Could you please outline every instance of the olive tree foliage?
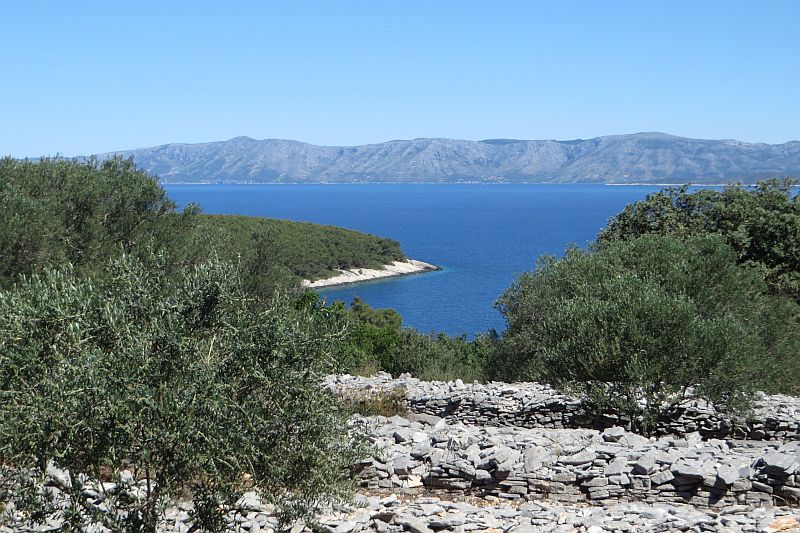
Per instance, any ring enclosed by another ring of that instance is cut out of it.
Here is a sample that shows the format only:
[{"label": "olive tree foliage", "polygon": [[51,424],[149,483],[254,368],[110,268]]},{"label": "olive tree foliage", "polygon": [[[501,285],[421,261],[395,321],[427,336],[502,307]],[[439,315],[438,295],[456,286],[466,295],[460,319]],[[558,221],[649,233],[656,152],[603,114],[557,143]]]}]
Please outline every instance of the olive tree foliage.
[{"label": "olive tree foliage", "polygon": [[81,273],[91,272],[119,251],[144,257],[153,249],[169,249],[176,253],[188,236],[198,209],[192,205],[180,213],[153,176],[136,168],[131,159],[115,158],[100,162],[94,159],[83,162],[59,158],[35,161],[7,158],[0,159],[0,287],[9,286],[19,274],[30,274],[44,267],[70,262]]},{"label": "olive tree foliage", "polygon": [[737,253],[718,236],[680,238],[645,234],[635,240],[604,242],[591,252],[572,247],[561,260],[551,256],[540,259],[534,272],[523,274],[499,299],[498,306],[509,322],[501,347],[489,365],[492,377],[510,380],[540,380],[580,395],[598,412],[625,413],[634,427],[651,432],[660,416],[688,398],[704,398],[738,413],[746,409],[754,389],[787,390],[798,384],[800,343],[798,309],[791,300],[766,295],[764,279],[758,270],[737,265]]},{"label": "olive tree foliage", "polygon": [[760,182],[754,186],[732,185],[721,190],[705,189],[689,192],[687,187],[665,189],[627,207],[612,219],[599,236],[599,241],[626,240],[647,234],[685,236],[720,234],[736,252],[740,263],[754,266],[762,270],[770,292],[800,300],[800,199],[793,188],[799,182],[787,178],[783,180],[773,179]]},{"label": "olive tree foliage", "polygon": [[[67,530],[76,531],[95,520],[115,531],[155,532],[165,504],[183,495],[194,499],[194,528],[215,532],[224,526],[222,510],[235,511],[238,497],[246,490],[255,490],[278,505],[286,519],[311,514],[319,505],[344,496],[350,488],[348,468],[359,448],[334,399],[320,388],[321,379],[330,369],[343,337],[339,322],[324,311],[275,296],[264,309],[246,297],[238,272],[226,263],[210,259],[169,280],[158,273],[168,260],[157,255],[144,262],[127,256],[112,260],[102,277],[77,276],[74,268],[61,266],[21,280],[16,286],[0,293],[0,466],[0,491],[34,522],[43,520],[63,498],[68,503],[60,512]],[[52,502],[53,490],[42,491],[36,479],[47,475],[48,467],[61,469],[60,495]],[[101,513],[85,496],[92,490],[110,511]],[[87,488],[87,479],[107,482]],[[127,486],[130,471],[139,485]]]}]

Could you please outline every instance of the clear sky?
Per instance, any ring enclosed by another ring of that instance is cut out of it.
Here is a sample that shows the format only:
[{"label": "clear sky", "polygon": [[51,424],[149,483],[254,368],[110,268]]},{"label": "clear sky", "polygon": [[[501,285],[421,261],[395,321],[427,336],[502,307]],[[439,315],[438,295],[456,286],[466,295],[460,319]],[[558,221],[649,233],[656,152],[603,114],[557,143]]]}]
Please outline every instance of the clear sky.
[{"label": "clear sky", "polygon": [[290,138],[318,144],[351,145],[414,137],[569,139],[658,130],[682,136],[779,143],[800,138],[800,0],[587,1],[411,0],[317,1],[63,1],[9,0],[0,4],[0,154],[23,156],[87,154],[173,142],[203,142],[245,135],[257,138]]}]

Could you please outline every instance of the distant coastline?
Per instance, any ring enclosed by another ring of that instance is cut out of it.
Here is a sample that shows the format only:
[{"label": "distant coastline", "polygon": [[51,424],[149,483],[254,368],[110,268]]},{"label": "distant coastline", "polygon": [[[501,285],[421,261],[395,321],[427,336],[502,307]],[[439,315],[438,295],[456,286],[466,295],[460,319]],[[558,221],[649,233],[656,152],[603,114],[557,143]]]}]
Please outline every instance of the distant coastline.
[{"label": "distant coastline", "polygon": [[563,141],[551,140],[490,139],[479,141],[439,138],[423,138],[350,146],[322,146],[286,139],[256,139],[245,137],[206,143],[177,143],[104,153],[96,156],[100,161],[116,156],[131,157],[139,167],[161,177],[164,183],[192,182],[325,183],[395,182],[404,183],[579,183],[632,182],[652,184],[669,182],[712,183],[731,181],[754,182],[764,178],[800,175],[800,140],[779,144],[749,143],[732,140],[691,139],[655,132],[642,132]]},{"label": "distant coastline", "polygon": [[[568,182],[564,183],[552,182],[494,182],[472,181],[443,182],[419,181],[341,182],[315,182],[311,181],[301,182],[267,182],[245,181],[214,181],[174,182],[161,180],[161,186],[196,186],[200,185],[251,186],[313,185],[337,186],[344,185],[438,185],[446,186],[453,185],[473,185],[492,186],[499,185],[503,186],[516,185],[542,185],[559,186],[582,185],[627,186],[637,186],[670,187],[688,185],[692,187],[706,187],[713,188],[739,184],[743,182],[734,180],[721,183],[695,183],[690,181],[682,182],[662,182],[658,183],[640,182],[623,183],[609,182]],[[752,183],[744,183],[745,186],[752,186]]]},{"label": "distant coastline", "polygon": [[738,182],[732,181],[731,182],[721,183],[703,183],[699,184],[688,182],[662,183],[645,183],[647,182],[639,183],[635,182],[629,183],[605,183],[602,185],[611,186],[644,186],[667,187],[671,187],[687,185],[694,187],[710,187],[708,188],[721,187],[735,184]]},{"label": "distant coastline", "polygon": [[328,278],[317,280],[303,280],[302,286],[308,288],[319,288],[343,285],[385,278],[403,276],[440,270],[442,269],[435,265],[424,262],[411,259],[404,261],[395,261],[389,264],[385,265],[380,269],[357,268],[345,270],[338,270],[339,274]]}]

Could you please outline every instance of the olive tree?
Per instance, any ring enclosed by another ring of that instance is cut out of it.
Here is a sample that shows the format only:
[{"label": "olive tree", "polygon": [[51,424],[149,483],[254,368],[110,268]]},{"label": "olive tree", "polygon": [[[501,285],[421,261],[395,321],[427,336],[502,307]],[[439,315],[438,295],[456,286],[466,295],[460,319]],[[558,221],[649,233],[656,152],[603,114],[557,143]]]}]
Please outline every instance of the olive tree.
[{"label": "olive tree", "polygon": [[[245,296],[237,270],[213,259],[173,277],[160,276],[163,255],[144,262],[125,256],[112,261],[103,276],[92,278],[77,276],[71,267],[45,270],[0,293],[0,462],[6,501],[12,501],[30,522],[42,521],[56,510],[68,530],[76,531],[95,521],[115,531],[156,531],[164,506],[182,496],[194,500],[193,527],[211,531],[224,527],[223,511],[233,511],[242,492],[254,489],[280,507],[285,518],[310,515],[321,504],[345,495],[351,486],[348,468],[358,448],[334,399],[319,387],[341,342],[341,327],[322,310],[297,305],[278,296],[263,308]],[[42,490],[35,480],[55,472],[57,498],[52,489]]]},{"label": "olive tree", "polygon": [[144,258],[152,250],[170,250],[175,256],[184,247],[198,211],[197,206],[191,205],[179,213],[156,178],[137,168],[130,159],[114,158],[103,161],[92,159],[83,162],[59,158],[34,161],[8,158],[0,158],[0,287],[10,286],[20,274],[30,274],[43,268],[69,262],[81,273],[90,273],[121,251]]},{"label": "olive tree", "polygon": [[490,372],[498,378],[541,380],[582,395],[596,410],[626,413],[632,425],[650,432],[666,410],[689,398],[701,397],[736,411],[745,408],[755,388],[785,389],[798,379],[798,307],[790,300],[765,295],[765,283],[759,271],[737,265],[737,255],[719,236],[681,238],[647,235],[632,240],[605,242],[592,251],[571,248],[561,260],[551,256],[540,259],[535,271],[521,275],[497,302],[509,324],[499,351],[490,364]]},{"label": "olive tree", "polygon": [[705,188],[691,193],[686,186],[679,188],[667,188],[642,200],[631,204],[610,220],[599,236],[600,241],[626,240],[647,234],[674,235],[680,237],[719,234],[736,251],[739,262],[760,268],[770,292],[800,300],[800,197],[792,187],[798,181],[770,179],[760,182],[754,186],[731,185],[719,190]]}]

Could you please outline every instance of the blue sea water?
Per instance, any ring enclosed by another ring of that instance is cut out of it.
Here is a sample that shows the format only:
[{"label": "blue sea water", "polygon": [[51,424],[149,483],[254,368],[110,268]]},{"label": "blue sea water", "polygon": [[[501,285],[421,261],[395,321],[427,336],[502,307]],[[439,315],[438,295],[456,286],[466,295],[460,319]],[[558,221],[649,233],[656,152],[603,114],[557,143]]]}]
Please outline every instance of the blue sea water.
[{"label": "blue sea water", "polygon": [[327,301],[342,300],[349,302],[357,295],[374,307],[392,307],[402,315],[405,325],[423,331],[442,331],[452,335],[475,335],[493,328],[500,331],[506,326],[503,317],[493,306],[494,301],[514,281],[516,274],[533,269],[537,257],[546,253],[560,255],[570,243],[585,247],[612,216],[631,202],[641,199],[659,188],[648,186],[611,186],[588,184],[553,185],[403,184],[315,185],[166,185],[168,195],[180,205],[198,202],[206,213],[252,215],[335,225],[397,239],[407,256],[441,266],[442,271],[320,290]]}]

